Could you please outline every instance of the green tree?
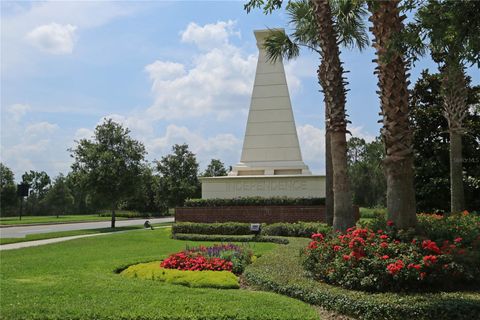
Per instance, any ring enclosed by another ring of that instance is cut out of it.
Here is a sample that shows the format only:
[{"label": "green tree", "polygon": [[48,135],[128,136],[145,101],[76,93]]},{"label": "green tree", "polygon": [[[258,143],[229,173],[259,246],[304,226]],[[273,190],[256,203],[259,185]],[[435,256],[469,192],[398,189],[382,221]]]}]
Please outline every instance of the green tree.
[{"label": "green tree", "polygon": [[39,215],[48,213],[45,207],[44,199],[51,185],[51,180],[47,173],[43,171],[40,172],[31,170],[29,172],[25,172],[22,176],[22,183],[28,184],[30,187],[29,191],[29,195],[26,200],[25,205],[25,213],[28,215]]},{"label": "green tree", "polygon": [[25,172],[22,176],[22,182],[27,183],[30,187],[30,191],[40,199],[44,197],[48,190],[51,185],[51,179],[45,171],[38,172],[31,170],[29,172]]},{"label": "green tree", "polygon": [[106,119],[102,124],[97,126],[94,133],[93,140],[83,139],[78,142],[76,147],[70,150],[74,161],[72,168],[74,172],[78,172],[84,176],[85,182],[89,189],[97,196],[101,197],[108,205],[112,212],[111,219],[111,227],[115,228],[115,212],[121,202],[129,197],[135,190],[139,182],[146,152],[143,144],[130,137],[130,130],[115,122],[111,119]]},{"label": "green tree", "polygon": [[377,75],[381,108],[381,114],[383,118],[382,138],[384,142],[386,155],[384,161],[385,173],[387,181],[387,209],[389,219],[394,221],[398,228],[415,227],[417,222],[415,195],[413,177],[413,135],[409,121],[409,105],[408,76],[406,70],[406,54],[403,48],[394,45],[398,35],[402,33],[404,29],[403,21],[406,17],[400,14],[399,0],[389,1],[368,1],[368,7],[371,14],[370,21],[374,24],[371,29],[374,36],[374,42],[373,46],[376,50],[377,57],[374,61],[378,64],[375,71]]},{"label": "green tree", "polygon": [[[439,210],[450,211],[449,153],[450,139],[447,121],[443,114],[442,77],[438,74],[431,74],[425,69],[417,81],[411,93],[412,98],[410,103],[412,112],[411,118],[414,128],[415,186],[418,209],[425,212],[430,212]],[[463,152],[465,161],[462,162],[463,180],[465,191],[466,209],[473,210],[480,208],[480,167],[480,86],[470,86],[470,80],[467,76],[467,88],[466,101],[469,111],[465,119],[464,125],[467,133],[463,138]]]},{"label": "green tree", "polygon": [[217,159],[211,159],[211,161],[202,175],[204,177],[227,176],[227,170],[224,165],[224,164],[221,160]]},{"label": "green tree", "polygon": [[16,187],[14,179],[14,175],[12,171],[6,166],[2,163],[0,163],[0,215],[5,215],[7,211],[15,207],[18,201],[16,194]]},{"label": "green tree", "polygon": [[[266,47],[271,59],[275,60],[283,56],[290,60],[299,55],[299,46],[304,46],[319,53],[321,57],[321,64],[317,72],[319,81],[324,94],[326,125],[326,160],[327,182],[327,222],[331,223],[332,193],[333,188],[333,225],[336,230],[344,230],[354,225],[352,206],[351,188],[347,170],[347,145],[346,141],[347,123],[345,107],[346,99],[346,83],[340,55],[339,44],[350,46],[355,44],[360,48],[365,47],[368,43],[363,17],[366,12],[363,7],[355,2],[340,0],[336,1],[320,0],[302,1],[289,1],[286,9],[290,19],[290,23],[294,31],[290,36],[286,36],[283,32],[273,31],[271,36],[266,39]],[[248,12],[251,8],[262,7],[266,14],[282,6],[282,0],[251,0],[245,7]]]},{"label": "green tree", "polygon": [[470,63],[475,64],[480,67],[480,2],[476,1],[456,0],[430,0],[419,9],[416,15],[418,26],[422,29],[423,39],[428,41],[428,46],[433,60],[439,64],[442,80],[443,114],[447,120],[450,139],[450,195],[451,212],[460,212],[465,208],[463,174],[462,137],[466,132],[465,121],[468,114],[467,91],[468,82],[465,71],[466,65]]},{"label": "green tree", "polygon": [[348,142],[348,153],[349,175],[352,182],[353,200],[356,205],[368,207],[381,206],[385,206],[386,188],[386,183],[382,163],[384,155],[384,149],[382,141],[378,138],[368,144],[364,139],[353,137]]},{"label": "green tree", "polygon": [[72,206],[74,199],[68,186],[66,182],[66,178],[61,173],[54,181],[53,185],[48,191],[45,197],[45,201],[49,209],[54,210],[58,219],[60,212],[63,216],[66,213],[68,208]]},{"label": "green tree", "polygon": [[126,209],[133,210],[146,213],[157,212],[163,212],[165,208],[157,206],[156,198],[157,196],[159,184],[159,177],[153,174],[153,169],[149,166],[145,166],[142,170],[140,178],[140,182],[134,193],[132,197],[127,200],[124,208]]},{"label": "green tree", "polygon": [[198,164],[194,153],[188,150],[188,144],[177,145],[176,143],[172,148],[172,154],[164,156],[161,160],[156,162],[157,170],[160,174],[159,203],[164,203],[168,207],[172,208],[178,206],[182,206],[185,200],[189,198],[200,197],[200,186],[198,178]]}]

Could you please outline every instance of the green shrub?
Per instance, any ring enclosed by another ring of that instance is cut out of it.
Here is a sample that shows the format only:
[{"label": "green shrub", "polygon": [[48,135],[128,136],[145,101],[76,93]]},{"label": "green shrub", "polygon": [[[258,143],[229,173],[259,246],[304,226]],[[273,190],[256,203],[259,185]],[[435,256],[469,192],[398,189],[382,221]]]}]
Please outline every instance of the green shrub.
[{"label": "green shrub", "polygon": [[[124,218],[139,218],[137,219],[146,218],[150,218],[152,215],[149,213],[145,213],[133,211],[127,211],[119,210],[115,212],[115,216],[117,217]],[[98,215],[102,217],[110,217],[111,215],[111,211],[106,211],[104,212],[100,212]]]},{"label": "green shrub", "polygon": [[250,223],[238,223],[234,222],[220,223],[199,223],[181,222],[179,223],[175,223],[172,227],[172,233],[193,234],[204,234],[239,235],[251,235],[250,227]]},{"label": "green shrub", "polygon": [[376,232],[365,228],[349,228],[345,234],[331,233],[325,236],[321,234],[312,235],[312,240],[302,254],[304,267],[316,278],[327,283],[339,285],[345,288],[379,292],[386,291],[419,291],[450,290],[480,284],[480,255],[477,248],[468,247],[463,243],[463,239],[458,237],[453,240],[440,243],[427,239],[421,240],[414,238],[414,240],[401,241],[395,228],[391,225],[387,227],[386,231],[380,230]]},{"label": "green shrub", "polygon": [[290,239],[290,244],[274,249],[263,255],[252,264],[247,267],[243,275],[246,283],[259,289],[271,291],[292,297],[315,305],[360,319],[384,320],[409,319],[430,320],[428,319],[445,320],[455,319],[460,320],[469,320],[477,318],[480,313],[480,294],[476,292],[451,292],[412,294],[390,293],[370,293],[345,289],[320,282],[307,277],[301,265],[299,253],[308,243],[308,239]]},{"label": "green shrub", "polygon": [[289,240],[281,237],[263,236],[251,236],[246,235],[242,236],[216,235],[192,234],[183,234],[177,233],[172,235],[173,239],[181,240],[196,241],[206,241],[229,242],[268,242],[280,244],[288,244]]},{"label": "green shrub", "polygon": [[329,233],[333,228],[324,223],[314,222],[298,222],[296,223],[277,223],[266,225],[262,225],[261,235],[265,235],[272,236],[297,237],[305,237],[309,238],[312,234],[317,233]]},{"label": "green shrub", "polygon": [[213,199],[190,199],[186,200],[184,206],[187,207],[208,207],[231,206],[290,206],[298,205],[300,206],[325,205],[325,198],[298,198],[276,197],[269,198],[253,197],[242,197],[244,198],[224,199],[217,198]]},{"label": "green shrub", "polygon": [[[404,240],[411,240],[415,237],[430,239],[439,243],[443,243],[446,239],[451,242],[458,237],[462,237],[462,243],[466,246],[478,246],[480,241],[480,216],[475,214],[469,214],[465,212],[460,214],[447,215],[431,214],[417,214],[418,222],[416,232],[408,231],[403,235]],[[363,227],[367,227],[374,230],[386,230],[386,217],[383,216],[367,222],[359,223]]]},{"label": "green shrub", "polygon": [[160,268],[160,261],[153,261],[155,262],[142,263],[130,266],[119,274],[126,277],[160,281],[173,284],[177,284],[197,288],[206,288],[229,289],[238,289],[239,285],[238,278],[232,273],[228,271],[185,271],[173,269]]},{"label": "green shrub", "polygon": [[[238,223],[234,222],[222,223],[197,223],[181,222],[179,223],[175,223],[172,227],[172,234],[195,234],[218,235],[251,235],[250,227],[250,223]],[[261,229],[261,236],[268,236],[299,237],[305,237],[309,238],[313,233],[326,233],[331,231],[332,228],[323,223],[315,222],[298,222],[296,223],[284,223],[262,224]]]}]

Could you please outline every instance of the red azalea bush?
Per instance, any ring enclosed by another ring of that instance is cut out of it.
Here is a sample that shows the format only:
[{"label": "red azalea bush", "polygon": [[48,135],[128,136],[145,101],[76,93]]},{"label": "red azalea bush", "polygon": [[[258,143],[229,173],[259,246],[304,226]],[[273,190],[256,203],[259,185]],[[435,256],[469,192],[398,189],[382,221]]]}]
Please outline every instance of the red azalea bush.
[{"label": "red azalea bush", "polygon": [[429,290],[451,290],[462,286],[480,284],[480,252],[479,248],[480,238],[478,231],[475,240],[467,244],[461,236],[444,240],[440,243],[429,239],[409,236],[408,232],[397,232],[393,223],[389,221],[385,230],[374,230],[366,228],[349,228],[345,234],[335,233],[325,236],[321,234],[312,234],[312,240],[302,253],[303,265],[314,277],[325,282],[342,286],[346,288],[370,291],[406,291]]},{"label": "red azalea bush", "polygon": [[251,250],[243,246],[239,246],[232,244],[221,244],[208,247],[203,246],[188,248],[181,252],[170,255],[167,259],[163,260],[160,266],[164,268],[172,269],[198,271],[208,270],[217,271],[230,271],[236,274],[242,273],[246,265],[251,263],[253,254]]}]

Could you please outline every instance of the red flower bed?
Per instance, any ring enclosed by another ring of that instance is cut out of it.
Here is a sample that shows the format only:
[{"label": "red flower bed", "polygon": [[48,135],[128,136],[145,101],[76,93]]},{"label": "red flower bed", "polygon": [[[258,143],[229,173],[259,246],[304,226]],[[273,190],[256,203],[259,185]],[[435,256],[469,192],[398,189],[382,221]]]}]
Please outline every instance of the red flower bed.
[{"label": "red flower bed", "polygon": [[[427,239],[412,238],[406,237],[404,233],[397,232],[392,222],[387,222],[386,231],[380,230],[374,231],[367,228],[349,228],[345,234],[333,233],[327,236],[314,234],[310,243],[303,253],[303,265],[316,278],[326,282],[339,285],[347,288],[371,291],[391,291],[439,290],[452,289],[464,285],[480,284],[480,252],[477,241],[468,244],[464,244],[461,237],[456,236],[440,243]],[[480,238],[477,233],[477,240]]]},{"label": "red flower bed", "polygon": [[170,255],[167,259],[163,260],[160,266],[164,268],[172,269],[198,271],[208,270],[215,271],[229,271],[237,274],[241,274],[246,266],[252,261],[253,252],[248,247],[231,244],[221,244],[208,247],[202,246],[191,248],[187,248],[186,250]]},{"label": "red flower bed", "polygon": [[215,257],[207,258],[198,253],[194,255],[188,254],[184,252],[180,252],[170,256],[166,259],[161,262],[161,267],[171,269],[185,270],[198,271],[206,270],[219,271],[232,271],[233,267],[233,263],[229,261]]}]

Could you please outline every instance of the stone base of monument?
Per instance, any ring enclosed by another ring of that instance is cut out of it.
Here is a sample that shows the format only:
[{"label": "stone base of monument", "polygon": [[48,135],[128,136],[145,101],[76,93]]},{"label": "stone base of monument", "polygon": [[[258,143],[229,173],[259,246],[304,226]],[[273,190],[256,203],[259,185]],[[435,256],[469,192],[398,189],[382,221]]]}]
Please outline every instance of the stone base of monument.
[{"label": "stone base of monument", "polygon": [[208,177],[200,178],[202,186],[202,199],[209,199],[216,198],[229,199],[243,197],[262,197],[266,198],[277,197],[302,198],[321,198],[325,197],[325,176],[317,175],[270,175],[268,176],[236,176],[214,177]]}]

